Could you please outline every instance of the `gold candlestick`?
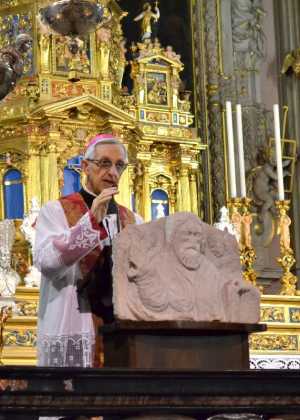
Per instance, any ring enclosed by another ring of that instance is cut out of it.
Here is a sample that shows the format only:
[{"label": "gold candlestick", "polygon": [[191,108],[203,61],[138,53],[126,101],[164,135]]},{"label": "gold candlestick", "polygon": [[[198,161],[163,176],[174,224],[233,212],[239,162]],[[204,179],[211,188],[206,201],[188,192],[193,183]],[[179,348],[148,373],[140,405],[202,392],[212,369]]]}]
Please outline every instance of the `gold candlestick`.
[{"label": "gold candlestick", "polygon": [[275,202],[278,212],[278,233],[280,237],[280,256],[277,260],[283,269],[283,274],[281,277],[281,288],[280,295],[295,295],[296,291],[297,277],[290,272],[290,270],[296,262],[293,250],[290,245],[290,228],[291,220],[287,213],[288,213],[290,206],[290,200],[279,200]]},{"label": "gold candlestick", "polygon": [[241,198],[241,204],[242,222],[241,237],[240,241],[241,245],[241,255],[240,257],[242,266],[244,267],[243,276],[245,280],[250,282],[255,286],[257,285],[256,281],[257,277],[257,273],[253,267],[256,259],[256,255],[254,247],[252,245],[251,227],[252,221],[252,215],[250,211],[250,206],[252,199],[245,197]]},{"label": "gold candlestick", "polygon": [[255,251],[252,245],[251,229],[252,217],[250,210],[251,199],[245,197],[243,198],[233,198],[228,201],[228,207],[230,211],[231,222],[234,226],[238,234],[239,239],[240,257],[241,264],[243,267],[243,276],[245,280],[251,283],[256,286],[257,275],[253,267],[256,257]]}]

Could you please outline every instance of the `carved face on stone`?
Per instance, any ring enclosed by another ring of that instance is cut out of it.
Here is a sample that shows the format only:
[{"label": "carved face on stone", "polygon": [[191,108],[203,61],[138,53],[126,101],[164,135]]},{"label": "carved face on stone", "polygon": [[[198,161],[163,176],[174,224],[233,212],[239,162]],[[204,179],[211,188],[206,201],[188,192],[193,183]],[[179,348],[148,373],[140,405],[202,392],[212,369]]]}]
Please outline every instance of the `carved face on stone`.
[{"label": "carved face on stone", "polygon": [[195,223],[191,220],[189,220],[185,223],[181,224],[177,224],[174,226],[175,230],[172,236],[172,242],[174,251],[176,255],[179,260],[186,268],[190,270],[194,270],[198,269],[201,263],[202,257],[201,259],[204,249],[204,234],[203,229],[200,223]]},{"label": "carved face on stone", "polygon": [[219,258],[223,256],[225,252],[225,246],[224,237],[222,233],[220,232],[218,232],[215,234],[208,235],[208,236],[207,240],[209,249],[215,257],[219,257]]}]

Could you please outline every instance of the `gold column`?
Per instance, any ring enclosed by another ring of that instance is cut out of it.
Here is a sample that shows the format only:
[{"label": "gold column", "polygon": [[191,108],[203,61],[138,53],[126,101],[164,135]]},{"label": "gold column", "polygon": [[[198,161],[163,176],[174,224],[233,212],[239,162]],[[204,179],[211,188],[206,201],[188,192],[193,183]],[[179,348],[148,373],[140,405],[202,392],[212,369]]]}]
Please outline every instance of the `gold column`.
[{"label": "gold column", "polygon": [[131,208],[131,204],[130,183],[130,174],[128,166],[120,178],[119,187],[119,193],[116,198],[117,202],[122,205],[128,208]]},{"label": "gold column", "polygon": [[36,197],[39,203],[41,202],[41,189],[40,166],[40,157],[38,151],[32,147],[29,151],[28,171],[27,194],[27,204],[29,209],[30,207],[31,198]]},{"label": "gold column", "polygon": [[189,177],[189,173],[188,168],[184,167],[182,167],[180,171],[178,186],[179,197],[179,206],[177,205],[179,211],[186,211],[190,212],[191,210],[191,199],[190,190]]},{"label": "gold column", "polygon": [[151,221],[151,202],[150,191],[149,166],[149,162],[144,162],[143,184],[143,188],[142,192],[143,196],[143,208],[144,212],[143,213],[144,219],[146,222]]},{"label": "gold column", "polygon": [[4,196],[3,179],[5,171],[5,169],[2,169],[0,173],[0,219],[4,219]]},{"label": "gold column", "polygon": [[199,214],[198,205],[198,201],[197,182],[195,173],[191,173],[190,178],[190,187],[191,205],[191,211],[198,216]]},{"label": "gold column", "polygon": [[49,198],[50,200],[54,200],[58,199],[60,194],[59,189],[59,180],[58,171],[59,169],[57,163],[57,149],[55,144],[50,144],[49,147],[49,155],[48,153],[49,159]]},{"label": "gold column", "polygon": [[174,214],[176,210],[176,186],[174,185],[172,185],[170,189],[169,198],[169,212],[170,214]]},{"label": "gold column", "polygon": [[49,199],[50,195],[49,194],[49,187],[50,183],[49,176],[49,159],[48,154],[44,151],[41,156],[41,205],[45,204]]}]

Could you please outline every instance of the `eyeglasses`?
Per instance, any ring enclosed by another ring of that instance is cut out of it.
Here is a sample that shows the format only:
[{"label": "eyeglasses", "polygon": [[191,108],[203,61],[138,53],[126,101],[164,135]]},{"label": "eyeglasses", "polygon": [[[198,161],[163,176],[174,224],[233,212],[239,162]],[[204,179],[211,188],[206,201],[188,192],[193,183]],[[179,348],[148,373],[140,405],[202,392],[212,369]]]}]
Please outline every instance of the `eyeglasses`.
[{"label": "eyeglasses", "polygon": [[99,169],[107,170],[107,171],[111,169],[113,165],[114,165],[119,175],[120,175],[123,173],[127,166],[127,163],[126,163],[122,161],[118,161],[115,165],[111,160],[107,159],[102,159],[98,160],[94,159],[85,159],[95,164]]}]

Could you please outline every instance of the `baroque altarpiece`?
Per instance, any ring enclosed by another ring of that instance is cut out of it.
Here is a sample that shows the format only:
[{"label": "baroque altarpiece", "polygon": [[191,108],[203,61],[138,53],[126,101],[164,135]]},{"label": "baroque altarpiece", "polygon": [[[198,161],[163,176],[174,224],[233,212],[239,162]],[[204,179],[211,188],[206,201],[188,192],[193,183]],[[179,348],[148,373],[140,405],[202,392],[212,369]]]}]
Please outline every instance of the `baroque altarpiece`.
[{"label": "baroque altarpiece", "polygon": [[[49,200],[57,199],[60,195],[78,190],[81,180],[80,163],[85,145],[90,137],[98,133],[111,132],[120,137],[128,150],[130,164],[122,176],[118,201],[139,213],[146,221],[179,211],[190,211],[203,216],[203,196],[199,192],[204,179],[201,162],[207,160],[207,150],[192,126],[194,118],[191,111],[190,92],[180,89],[181,82],[180,75],[184,67],[180,57],[171,46],[163,47],[158,39],[152,42],[138,42],[127,51],[121,22],[127,15],[116,1],[101,1],[106,19],[96,31],[78,40],[80,50],[73,56],[69,53],[67,37],[52,34],[42,30],[37,17],[40,8],[48,3],[40,1],[1,2],[0,17],[0,43],[2,48],[10,44],[19,33],[26,33],[32,36],[33,48],[25,57],[24,76],[12,93],[1,102],[0,109],[1,116],[0,207],[1,219],[15,219],[17,234],[14,249],[14,266],[21,276],[25,275],[30,257],[28,247],[18,229],[24,214],[30,211],[33,201],[42,205]],[[35,348],[35,321],[37,301],[37,292],[21,286],[16,291],[21,325],[5,332],[3,362],[12,357],[18,362],[23,346]],[[122,84],[126,65],[130,72],[132,86],[130,90]],[[32,363],[34,355],[29,352],[23,363]]]}]

